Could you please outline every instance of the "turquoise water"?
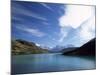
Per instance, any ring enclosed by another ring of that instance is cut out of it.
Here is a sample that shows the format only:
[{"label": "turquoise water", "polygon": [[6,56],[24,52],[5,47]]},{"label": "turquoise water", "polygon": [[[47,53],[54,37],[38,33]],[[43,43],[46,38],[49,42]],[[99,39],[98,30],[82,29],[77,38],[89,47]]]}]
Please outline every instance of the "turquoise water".
[{"label": "turquoise water", "polygon": [[78,70],[82,70],[95,69],[95,57],[83,56],[85,57],[81,56],[66,56],[62,55],[59,53],[55,53],[53,54],[41,54],[25,55],[20,55],[12,56],[12,65],[11,63],[12,67],[12,73],[14,74],[18,74],[33,73],[47,72],[62,71],[69,71]]}]

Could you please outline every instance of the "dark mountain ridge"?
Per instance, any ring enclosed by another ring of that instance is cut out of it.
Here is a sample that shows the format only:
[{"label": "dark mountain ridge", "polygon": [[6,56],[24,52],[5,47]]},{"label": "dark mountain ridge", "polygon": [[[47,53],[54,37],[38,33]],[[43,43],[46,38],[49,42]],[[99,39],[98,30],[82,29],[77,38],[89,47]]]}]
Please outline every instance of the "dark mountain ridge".
[{"label": "dark mountain ridge", "polygon": [[70,55],[68,54],[73,55],[88,55],[95,56],[96,54],[96,38],[95,38],[91,40],[82,46],[74,50],[75,51],[64,52],[63,55]]}]

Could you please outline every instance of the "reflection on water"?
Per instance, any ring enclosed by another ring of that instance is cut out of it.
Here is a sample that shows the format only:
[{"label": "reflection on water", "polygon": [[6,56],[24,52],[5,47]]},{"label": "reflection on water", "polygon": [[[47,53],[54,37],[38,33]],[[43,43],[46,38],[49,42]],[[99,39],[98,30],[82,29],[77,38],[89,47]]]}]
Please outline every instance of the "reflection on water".
[{"label": "reflection on water", "polygon": [[78,70],[93,69],[95,69],[95,59],[94,57],[90,57],[86,56],[85,57],[75,56],[66,56],[62,55],[59,53],[57,54],[42,54],[26,55],[17,55],[12,57],[12,73],[20,74],[27,73],[31,73],[44,72],[59,71],[65,71]]}]

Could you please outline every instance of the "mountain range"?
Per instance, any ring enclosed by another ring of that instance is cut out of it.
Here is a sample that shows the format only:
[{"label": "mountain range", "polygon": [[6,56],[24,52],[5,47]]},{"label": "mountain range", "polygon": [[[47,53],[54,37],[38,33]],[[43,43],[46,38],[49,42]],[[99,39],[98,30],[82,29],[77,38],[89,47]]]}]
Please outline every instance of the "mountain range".
[{"label": "mountain range", "polygon": [[95,46],[96,42],[95,38],[91,40],[85,44],[80,47],[75,47],[71,45],[69,46],[57,46],[51,49],[47,47],[43,47],[39,46],[36,44],[35,43],[20,39],[14,40],[11,41],[11,43],[12,55],[28,54],[32,54],[47,53],[59,53],[59,52],[64,54],[62,55],[95,55],[96,51]]},{"label": "mountain range", "polygon": [[53,53],[60,52],[70,51],[76,49],[74,48],[78,48],[73,46],[75,45],[67,44],[69,45],[63,46],[57,45],[51,49],[49,51]]}]

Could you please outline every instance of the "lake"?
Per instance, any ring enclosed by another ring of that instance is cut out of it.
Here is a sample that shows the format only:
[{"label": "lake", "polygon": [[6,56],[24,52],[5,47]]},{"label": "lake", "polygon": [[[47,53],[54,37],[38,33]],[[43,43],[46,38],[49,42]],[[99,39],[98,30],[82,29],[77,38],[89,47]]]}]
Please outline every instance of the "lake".
[{"label": "lake", "polygon": [[39,54],[23,55],[16,55],[12,56],[12,62],[11,66],[12,70],[12,74],[18,74],[33,73],[37,73],[46,72],[50,72],[65,71],[69,71],[80,70],[84,70],[95,69],[96,67],[95,57],[91,56],[92,57],[88,56],[65,56],[60,53],[54,53],[50,54]]}]

